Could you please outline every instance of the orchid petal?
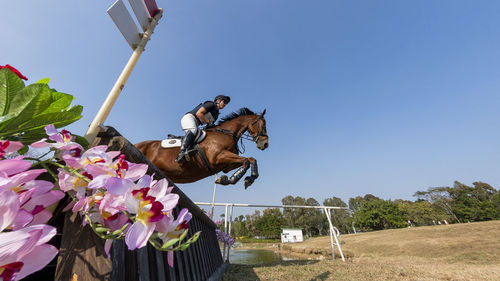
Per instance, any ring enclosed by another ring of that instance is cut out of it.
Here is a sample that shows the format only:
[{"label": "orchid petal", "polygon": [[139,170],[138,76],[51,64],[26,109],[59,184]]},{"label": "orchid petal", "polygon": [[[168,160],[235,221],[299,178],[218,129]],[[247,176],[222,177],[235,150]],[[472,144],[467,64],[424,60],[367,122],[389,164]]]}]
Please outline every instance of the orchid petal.
[{"label": "orchid petal", "polygon": [[50,136],[55,134],[59,134],[59,133],[56,128],[53,124],[49,124],[44,127],[44,129],[47,135]]},{"label": "orchid petal", "polygon": [[166,192],[167,194],[168,182],[165,180],[167,179],[163,179],[159,181],[153,186],[152,186],[148,194],[157,198],[165,196]]},{"label": "orchid petal", "polygon": [[155,228],[155,224],[144,225],[140,222],[135,222],[129,229],[125,237],[125,241],[129,249],[132,250],[146,246],[149,238],[153,232]]},{"label": "orchid petal", "polygon": [[30,252],[22,257],[21,260],[24,264],[20,271],[16,276],[16,279],[21,279],[28,275],[32,273],[40,270],[43,268],[57,255],[58,251],[54,246],[43,244],[45,245],[40,245],[36,247]]},{"label": "orchid petal", "polygon": [[164,206],[163,210],[166,211],[168,211],[174,209],[177,205],[179,199],[179,195],[178,194],[170,193],[165,196],[158,199],[156,200],[159,201]]},{"label": "orchid petal", "polygon": [[28,225],[28,226],[32,226],[40,224],[44,224],[48,222],[52,216],[52,212],[46,209],[45,209],[40,212],[34,215],[32,220]]},{"label": "orchid petal", "polygon": [[113,242],[113,240],[111,239],[107,239],[105,242],[104,249],[106,254],[109,259],[110,257],[110,250],[112,246]]},{"label": "orchid petal", "polygon": [[8,159],[0,161],[0,171],[1,171],[5,173],[9,176],[22,172],[30,168],[32,163],[28,161],[20,159]]},{"label": "orchid petal", "polygon": [[135,181],[140,178],[147,173],[148,165],[146,164],[135,164],[129,163],[129,168],[126,174],[125,178]]},{"label": "orchid petal", "polygon": [[51,144],[46,142],[46,140],[48,139],[44,138],[40,140],[31,144],[30,146],[34,148],[43,148],[50,147],[51,145]]},{"label": "orchid petal", "polygon": [[112,176],[106,175],[108,174],[104,174],[102,175],[101,175],[94,177],[92,181],[88,184],[88,188],[93,189],[104,188],[106,184],[107,180]]},{"label": "orchid petal", "polygon": [[169,266],[172,267],[173,267],[174,261],[174,255],[173,251],[169,251],[167,257]]},{"label": "orchid petal", "polygon": [[10,232],[4,232],[0,233],[0,261],[5,264],[7,264],[18,261],[18,257],[17,253],[20,248],[30,239],[30,235],[26,232],[16,231]]},{"label": "orchid petal", "polygon": [[159,221],[156,224],[156,229],[158,232],[166,234],[171,231],[175,230],[176,226],[172,225],[172,224],[174,220],[172,217],[168,216],[163,216],[163,218]]},{"label": "orchid petal", "polygon": [[58,190],[53,190],[51,191],[46,193],[38,196],[36,197],[33,196],[31,200],[26,203],[23,207],[25,209],[29,211],[31,211],[38,205],[45,207],[49,206],[57,202],[65,196],[66,195],[62,192]]},{"label": "orchid petal", "polygon": [[15,219],[19,209],[20,205],[18,197],[16,193],[10,190],[0,191],[0,231],[2,231],[12,223]]},{"label": "orchid petal", "polygon": [[18,230],[24,227],[30,223],[33,219],[33,215],[31,214],[27,211],[23,209],[20,209],[17,214],[14,221],[13,220],[12,226],[13,230]]},{"label": "orchid petal", "polygon": [[106,184],[106,188],[110,194],[117,196],[124,195],[128,190],[132,189],[135,185],[131,180],[111,177],[107,180]]}]

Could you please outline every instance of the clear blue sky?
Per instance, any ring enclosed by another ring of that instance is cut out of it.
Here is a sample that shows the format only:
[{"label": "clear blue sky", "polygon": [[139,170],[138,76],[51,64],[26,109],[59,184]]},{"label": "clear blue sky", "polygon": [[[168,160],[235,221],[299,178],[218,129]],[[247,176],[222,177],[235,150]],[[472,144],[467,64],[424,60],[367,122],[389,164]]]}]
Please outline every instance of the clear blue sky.
[{"label": "clear blue sky", "polygon": [[[476,181],[484,181],[498,189],[500,185],[500,78],[500,1],[379,1],[209,0],[172,1],[156,0],[166,12],[107,121],[133,142],[164,137],[169,133],[181,134],[180,117],[195,105],[220,93],[230,95],[233,101],[223,110],[222,116],[243,106],[259,112],[266,108],[270,146],[266,151],[258,151],[253,143],[246,142],[246,156],[253,156],[259,161],[260,177],[246,192],[242,183],[227,187],[218,186],[217,202],[276,204],[286,195],[313,197],[321,203],[326,197],[337,196],[346,201],[351,197],[370,193],[385,199],[411,199],[414,192],[436,186],[450,186],[457,180],[469,185]],[[1,37],[0,64],[10,64],[20,69],[32,83],[49,76],[52,87],[76,96],[75,104],[84,105],[84,117],[69,128],[75,133],[83,135],[132,52],[105,11],[114,1],[4,1],[0,10]],[[214,178],[179,186],[195,201],[211,201]]]}]

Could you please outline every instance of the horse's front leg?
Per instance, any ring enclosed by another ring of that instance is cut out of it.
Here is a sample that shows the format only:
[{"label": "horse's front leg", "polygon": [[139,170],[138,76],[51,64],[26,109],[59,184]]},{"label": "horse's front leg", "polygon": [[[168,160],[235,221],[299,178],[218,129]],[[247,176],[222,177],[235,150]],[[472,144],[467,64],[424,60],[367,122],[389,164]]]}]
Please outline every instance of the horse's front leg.
[{"label": "horse's front leg", "polygon": [[[215,181],[218,184],[227,185],[236,183],[242,178],[249,168],[252,160],[255,159],[245,158],[232,153],[221,153],[217,162],[219,164],[234,165],[239,166],[239,169],[229,178],[225,175],[223,175]],[[245,187],[247,187],[246,185],[245,183]]]},{"label": "horse's front leg", "polygon": [[256,178],[257,179],[259,177],[257,163],[256,159],[252,158],[249,158],[249,159],[251,166],[251,175],[246,177],[244,181],[245,181],[245,189],[246,189],[251,185],[252,185]]}]

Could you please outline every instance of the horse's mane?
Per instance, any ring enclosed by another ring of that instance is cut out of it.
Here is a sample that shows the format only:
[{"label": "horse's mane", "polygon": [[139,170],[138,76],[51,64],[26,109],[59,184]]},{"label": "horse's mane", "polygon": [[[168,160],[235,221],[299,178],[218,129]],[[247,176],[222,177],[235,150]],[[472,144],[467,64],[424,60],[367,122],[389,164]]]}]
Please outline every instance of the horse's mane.
[{"label": "horse's mane", "polygon": [[241,116],[250,115],[255,115],[255,113],[249,109],[245,107],[244,108],[240,108],[238,111],[234,112],[231,113],[221,118],[217,125],[220,125],[226,122],[234,119]]}]

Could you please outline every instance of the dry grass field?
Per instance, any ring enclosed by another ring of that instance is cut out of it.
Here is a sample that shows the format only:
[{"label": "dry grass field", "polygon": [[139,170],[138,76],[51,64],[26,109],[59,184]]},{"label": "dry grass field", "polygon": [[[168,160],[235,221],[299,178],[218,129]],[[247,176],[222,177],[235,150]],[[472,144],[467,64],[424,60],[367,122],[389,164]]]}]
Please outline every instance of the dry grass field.
[{"label": "dry grass field", "polygon": [[242,281],[247,280],[297,280],[500,280],[500,221],[419,227],[380,231],[347,235],[340,236],[342,250],[347,258],[345,263],[339,259],[331,260],[329,237],[313,238],[286,248],[299,258],[294,261],[283,261],[270,264],[252,265],[243,265],[231,264],[226,273],[223,280],[227,281],[234,280]]}]

